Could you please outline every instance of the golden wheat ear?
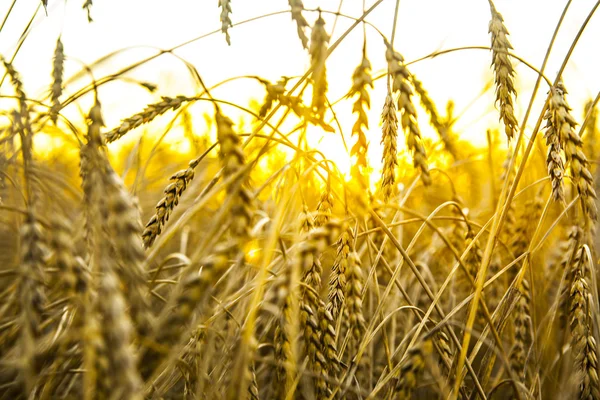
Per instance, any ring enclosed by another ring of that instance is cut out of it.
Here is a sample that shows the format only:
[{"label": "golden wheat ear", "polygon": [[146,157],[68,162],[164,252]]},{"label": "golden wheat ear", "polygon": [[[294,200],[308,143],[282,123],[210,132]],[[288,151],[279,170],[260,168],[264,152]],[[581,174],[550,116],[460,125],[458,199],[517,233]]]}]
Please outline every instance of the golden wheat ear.
[{"label": "golden wheat ear", "polygon": [[367,132],[369,128],[367,113],[371,106],[369,89],[373,90],[373,81],[371,75],[371,64],[366,55],[366,41],[363,47],[363,55],[360,63],[353,73],[353,83],[348,96],[356,96],[356,100],[353,106],[352,110],[357,116],[352,129],[352,136],[356,136],[356,143],[352,146],[350,154],[357,159],[352,166],[351,173],[354,180],[359,183],[361,190],[368,191],[370,187],[369,183],[367,154],[368,150],[368,145]]},{"label": "golden wheat ear", "polygon": [[500,112],[500,118],[503,122],[505,127],[505,132],[509,141],[513,138],[518,129],[518,123],[514,114],[514,108],[513,99],[516,98],[516,91],[514,87],[513,79],[515,72],[509,57],[509,51],[513,48],[507,37],[509,33],[504,24],[503,16],[496,9],[490,0],[491,19],[489,26],[489,32],[491,36],[492,64],[494,72],[496,87],[496,103],[499,104]]},{"label": "golden wheat ear", "polygon": [[56,125],[58,113],[61,107],[60,100],[59,100],[63,90],[64,61],[65,61],[64,49],[60,36],[57,40],[54,56],[52,73],[53,81],[51,88],[51,100],[52,104],[50,110],[50,118]]},{"label": "golden wheat ear", "polygon": [[398,164],[397,157],[397,119],[395,106],[391,93],[386,97],[382,114],[382,143],[384,147],[382,160],[384,164],[381,181],[381,189],[385,201],[389,200],[393,195],[395,191],[396,181],[396,168]]},{"label": "golden wheat ear", "polygon": [[157,204],[155,208],[156,212],[147,223],[142,234],[143,243],[145,248],[151,247],[156,239],[161,233],[173,210],[179,203],[180,198],[194,177],[194,171],[201,159],[195,159],[190,161],[187,169],[181,170],[172,175],[170,179],[171,181],[164,190],[165,195]]},{"label": "golden wheat ear", "polygon": [[119,126],[105,133],[105,139],[108,144],[119,139],[130,131],[142,125],[150,122],[159,116],[169,111],[177,110],[183,103],[193,101],[194,98],[179,96],[173,98],[163,96],[161,101],[157,103],[148,105],[143,111],[123,120]]},{"label": "golden wheat ear", "polygon": [[323,120],[325,112],[327,108],[326,103],[326,95],[328,88],[326,65],[327,54],[328,50],[328,43],[330,38],[325,29],[325,21],[320,14],[312,29],[310,45],[309,51],[311,60],[313,90],[311,106],[318,120]]},{"label": "golden wheat ear", "polygon": [[397,100],[397,107],[401,117],[401,124],[406,136],[406,144],[412,155],[414,167],[420,171],[422,181],[425,186],[429,186],[431,182],[425,149],[423,145],[421,134],[417,121],[416,109],[412,101],[412,97],[413,93],[410,84],[410,73],[405,65],[403,56],[394,50],[390,43],[384,40],[386,47],[386,60],[388,64],[388,73],[392,79],[392,91],[398,95]]}]

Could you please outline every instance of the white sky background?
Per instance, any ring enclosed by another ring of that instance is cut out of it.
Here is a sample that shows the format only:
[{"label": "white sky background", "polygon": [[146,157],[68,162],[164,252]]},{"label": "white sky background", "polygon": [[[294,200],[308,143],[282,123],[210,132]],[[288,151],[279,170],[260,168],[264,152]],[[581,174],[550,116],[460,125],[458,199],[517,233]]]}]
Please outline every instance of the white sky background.
[{"label": "white sky background", "polygon": [[[125,47],[142,45],[167,48],[220,28],[217,0],[95,0],[92,9],[93,23],[88,23],[82,0],[49,0],[48,17],[41,8],[34,21],[32,32],[15,59],[15,66],[22,76],[29,97],[39,98],[46,93],[51,81],[51,61],[57,37],[61,34],[67,58],[65,79],[82,69],[78,61],[89,64],[109,53]],[[303,75],[309,65],[309,58],[297,37],[295,24],[287,13],[240,25],[230,30],[232,45],[228,47],[223,34],[217,33],[179,49],[176,54],[193,63],[208,86],[237,75],[257,75],[275,81],[282,75],[293,76]],[[489,46],[488,24],[491,19],[487,0],[400,0],[395,46],[408,62],[438,50],[464,46]],[[490,68],[491,54],[484,50],[466,50],[416,63],[408,68],[421,80],[442,113],[448,100],[454,100],[456,113],[468,108],[456,125],[456,130],[474,142],[484,144],[486,128],[499,127],[493,89],[476,101],[483,87],[493,78]],[[138,86],[123,82],[110,83],[99,90],[107,126],[112,129],[122,119],[142,110],[147,104],[158,101],[161,95],[194,95],[199,91],[182,62],[169,55],[165,55],[128,75],[139,80],[156,83],[159,89],[153,95]],[[566,2],[562,0],[495,0],[496,8],[503,14],[515,52],[536,67],[540,66],[554,29]],[[598,48],[600,33],[600,15],[595,15],[586,29],[563,75],[575,116],[580,122],[583,103],[600,91],[600,58]],[[329,77],[329,97],[332,102],[344,95],[351,86],[351,76],[361,57],[363,30],[359,25],[338,47],[327,62]],[[552,80],[580,26],[595,2],[590,0],[574,0],[555,44],[547,70],[547,76]],[[0,53],[10,59],[14,52],[18,37],[39,5],[39,0],[18,0],[5,28],[0,33]],[[215,97],[247,106],[251,98],[262,102],[265,89],[254,80],[236,80],[214,91]],[[287,0],[232,0],[233,23],[289,8]],[[378,124],[386,89],[384,80],[378,80],[373,91],[370,132],[371,150],[379,154],[380,130]],[[514,63],[517,71],[516,84],[518,93],[517,116],[521,121],[537,76],[525,66]],[[154,49],[133,49],[93,70],[97,79],[152,54]],[[386,0],[366,18],[387,36],[391,36],[395,0]],[[368,55],[376,75],[386,69],[383,41],[372,28],[367,27]],[[348,140],[354,119],[349,101],[336,110]],[[340,0],[304,1],[305,8],[336,11]],[[342,13],[358,18],[362,12],[362,0],[343,0]],[[351,25],[352,21],[339,18],[331,44]],[[330,148],[340,149],[339,137],[329,135],[323,140],[325,153]],[[4,18],[12,0],[0,0],[0,19]],[[89,81],[78,80],[65,90],[69,94]],[[327,31],[331,32],[335,16],[325,15]],[[306,12],[305,16],[311,25],[317,17],[317,12]],[[7,79],[0,91],[4,94],[13,94]],[[87,112],[91,100],[89,96],[78,104]],[[531,127],[535,122],[540,108],[539,104],[529,121]],[[67,115],[77,118],[80,109],[71,107]],[[241,115],[235,109],[226,110],[235,119]],[[380,157],[373,155],[370,161],[377,163]],[[543,83],[540,93],[545,95],[547,88]],[[434,135],[423,125],[426,136]],[[338,154],[330,156],[343,164]],[[427,116],[422,112],[421,120],[426,123]],[[193,122],[202,125],[203,119],[199,118]],[[375,0],[367,0],[368,8]]]}]

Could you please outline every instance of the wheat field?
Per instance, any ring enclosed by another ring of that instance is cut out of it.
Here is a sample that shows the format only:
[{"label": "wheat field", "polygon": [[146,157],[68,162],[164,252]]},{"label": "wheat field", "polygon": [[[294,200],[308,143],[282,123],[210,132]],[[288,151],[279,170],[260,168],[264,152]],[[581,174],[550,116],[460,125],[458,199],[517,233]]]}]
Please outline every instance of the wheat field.
[{"label": "wheat field", "polygon": [[[513,399],[600,399],[597,338],[600,334],[600,300],[596,230],[598,207],[598,95],[571,107],[569,85],[578,75],[565,72],[600,3],[591,1],[566,50],[555,55],[553,45],[572,3],[566,0],[549,36],[535,39],[546,51],[539,64],[513,48],[501,1],[485,1],[488,45],[423,51],[423,59],[406,60],[396,35],[404,10],[399,0],[355,1],[363,11],[349,16],[336,0],[310,9],[300,0],[278,1],[279,11],[242,21],[236,18],[236,0],[209,1],[201,6],[220,28],[107,73],[105,68],[120,57],[119,49],[85,65],[57,34],[51,58],[19,61],[51,65],[42,95],[30,93],[17,57],[40,18],[52,18],[67,1],[33,1],[35,11],[11,50],[0,54],[2,74],[0,97],[0,399]],[[258,75],[230,76],[222,82],[204,79],[206,64],[229,73],[229,66],[207,57],[203,65],[190,62],[175,51],[198,41],[217,40],[220,49],[232,48],[248,24],[268,25],[279,17],[293,38],[289,43],[307,62],[302,74],[271,79]],[[494,115],[477,144],[463,135],[462,115],[451,100],[442,104],[429,94],[438,90],[416,74],[419,65],[452,52],[459,58],[472,50],[485,57],[490,81],[478,98]],[[143,68],[164,55],[178,59],[194,89],[175,94],[146,78]],[[128,99],[108,87],[125,82],[155,100],[111,126],[117,108]],[[225,97],[219,88],[249,82],[262,93],[259,98]],[[331,63],[343,45],[352,50],[352,74],[342,75]],[[94,25],[95,8],[104,1],[76,0],[82,23]],[[0,37],[16,17],[12,8],[28,1],[5,0]],[[371,17],[384,4],[391,8],[385,31]],[[561,58],[556,71],[546,68],[550,55]],[[350,160],[347,169],[337,157],[341,154]],[[344,95],[332,95],[342,84]],[[167,138],[178,135],[175,147]]]}]

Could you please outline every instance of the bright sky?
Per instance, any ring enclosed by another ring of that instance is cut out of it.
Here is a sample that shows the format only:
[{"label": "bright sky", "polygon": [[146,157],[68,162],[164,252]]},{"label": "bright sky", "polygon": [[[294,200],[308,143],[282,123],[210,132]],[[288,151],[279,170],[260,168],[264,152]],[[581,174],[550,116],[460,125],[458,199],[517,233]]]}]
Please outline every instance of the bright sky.
[{"label": "bright sky", "polygon": [[[168,48],[220,28],[220,11],[215,0],[95,0],[92,9],[93,23],[89,24],[81,0],[49,0],[48,17],[41,8],[33,23],[33,30],[17,56],[14,64],[23,77],[28,95],[38,98],[46,92],[51,80],[51,61],[57,37],[61,35],[67,57],[66,78],[81,70],[81,62],[89,64],[109,53],[130,46],[145,46]],[[223,34],[213,34],[180,49],[175,54],[194,64],[209,87],[232,76],[257,75],[275,81],[282,75],[293,76],[302,75],[309,65],[308,55],[301,45],[289,12],[256,20],[230,29],[232,46],[227,46]],[[489,46],[488,24],[490,17],[488,1],[484,0],[401,0],[395,46],[408,62],[438,50],[466,46]],[[484,50],[467,50],[412,64],[409,69],[422,81],[442,113],[449,98],[454,100],[456,112],[465,111],[456,127],[457,132],[477,143],[485,143],[486,128],[499,126],[493,103],[493,89],[479,99],[481,89],[494,78],[489,68],[491,54]],[[111,129],[122,119],[142,110],[147,104],[158,101],[160,95],[194,95],[198,90],[183,63],[171,55],[165,55],[130,74],[137,79],[156,83],[159,88],[154,95],[128,82],[111,83],[99,91],[107,125]],[[515,52],[536,67],[540,66],[552,34],[566,1],[562,0],[495,0],[496,8],[503,14]],[[600,35],[600,15],[591,20],[563,76],[569,92],[569,101],[577,118],[581,118],[583,103],[600,91],[598,39]],[[330,101],[345,95],[351,84],[351,75],[361,58],[362,28],[358,27],[345,39],[328,60]],[[552,79],[578,30],[594,3],[590,0],[574,0],[554,48],[546,74]],[[19,36],[40,4],[39,0],[19,0],[0,36],[0,52],[7,58],[12,57]],[[287,0],[232,0],[232,21],[236,23],[270,13],[289,9]],[[263,87],[253,80],[235,80],[214,91],[213,96],[245,105],[252,99],[261,101],[264,96]],[[380,154],[379,116],[385,96],[385,81],[378,80],[372,93],[370,137],[372,154]],[[154,53],[153,49],[146,47],[128,51],[93,70],[97,79]],[[529,68],[515,63],[518,96],[517,115],[519,119],[523,116],[536,76]],[[385,0],[366,18],[387,36],[391,36],[395,0]],[[375,75],[386,69],[383,42],[372,28],[367,27],[368,53]],[[336,109],[348,137],[354,120],[349,103]],[[304,1],[306,9],[338,10],[340,0]],[[362,15],[362,0],[343,0],[341,12],[354,17]],[[332,43],[352,24],[351,20],[340,17],[335,28]],[[323,139],[324,149],[340,149],[339,137],[328,135]],[[1,0],[0,19],[4,17],[13,0]],[[70,94],[85,83],[80,79],[65,90]],[[334,15],[324,15],[329,33],[333,27]],[[317,17],[317,12],[306,12],[305,16],[311,25]],[[84,111],[89,107],[90,97],[80,103]],[[344,156],[330,155],[342,165]],[[3,93],[12,92],[7,83],[1,88]],[[226,111],[236,119],[239,113],[233,109]],[[77,115],[79,109],[73,108],[68,115]],[[375,0],[366,0],[367,9]],[[379,156],[372,156],[371,161],[378,162]]]}]

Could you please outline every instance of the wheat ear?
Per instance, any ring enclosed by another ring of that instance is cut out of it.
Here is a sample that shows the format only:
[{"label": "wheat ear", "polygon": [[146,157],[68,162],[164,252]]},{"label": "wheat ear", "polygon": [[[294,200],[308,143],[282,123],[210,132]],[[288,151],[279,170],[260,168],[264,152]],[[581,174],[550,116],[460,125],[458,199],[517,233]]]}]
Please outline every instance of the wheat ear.
[{"label": "wheat ear", "polygon": [[326,108],[326,94],[328,87],[326,67],[326,63],[328,44],[330,38],[325,29],[325,21],[319,12],[319,16],[312,29],[310,45],[309,51],[311,59],[312,79],[313,85],[312,108],[318,119],[323,121]]},{"label": "wheat ear", "polygon": [[309,26],[308,23],[302,14],[304,7],[302,0],[287,0],[291,8],[291,14],[292,20],[296,22],[298,36],[300,39],[304,48],[304,49],[308,49],[308,38],[304,30]]},{"label": "wheat ear", "polygon": [[420,130],[418,126],[416,110],[412,101],[411,97],[413,93],[409,83],[410,77],[410,73],[404,63],[404,59],[401,54],[395,51],[389,43],[385,39],[386,51],[386,58],[388,65],[388,73],[392,78],[392,90],[398,93],[398,110],[401,114],[401,123],[405,133],[407,146],[411,153],[413,158],[414,167],[420,171],[423,184],[427,186],[431,184],[431,180],[427,162],[427,156],[422,141]]},{"label": "wheat ear", "polygon": [[498,12],[490,0],[491,20],[489,24],[489,33],[491,34],[492,64],[494,72],[496,87],[496,103],[499,103],[500,111],[500,118],[503,122],[505,127],[505,132],[509,140],[512,139],[518,128],[518,123],[514,114],[513,98],[516,97],[516,91],[514,87],[513,79],[515,72],[510,60],[508,54],[512,47],[508,39],[508,30],[506,29],[502,15]]},{"label": "wheat ear", "polygon": [[50,116],[52,121],[56,124],[58,113],[61,107],[59,99],[62,94],[63,88],[63,84],[64,62],[65,58],[63,45],[60,36],[57,40],[54,56],[52,73],[53,81],[51,88],[51,98],[52,104],[50,110]]},{"label": "wheat ear", "polygon": [[221,9],[220,19],[221,23],[221,32],[225,34],[226,42],[227,40],[228,45],[231,45],[231,42],[229,33],[229,29],[232,25],[232,20],[231,22],[230,16],[232,12],[231,4],[231,0],[219,0],[219,6]]}]

